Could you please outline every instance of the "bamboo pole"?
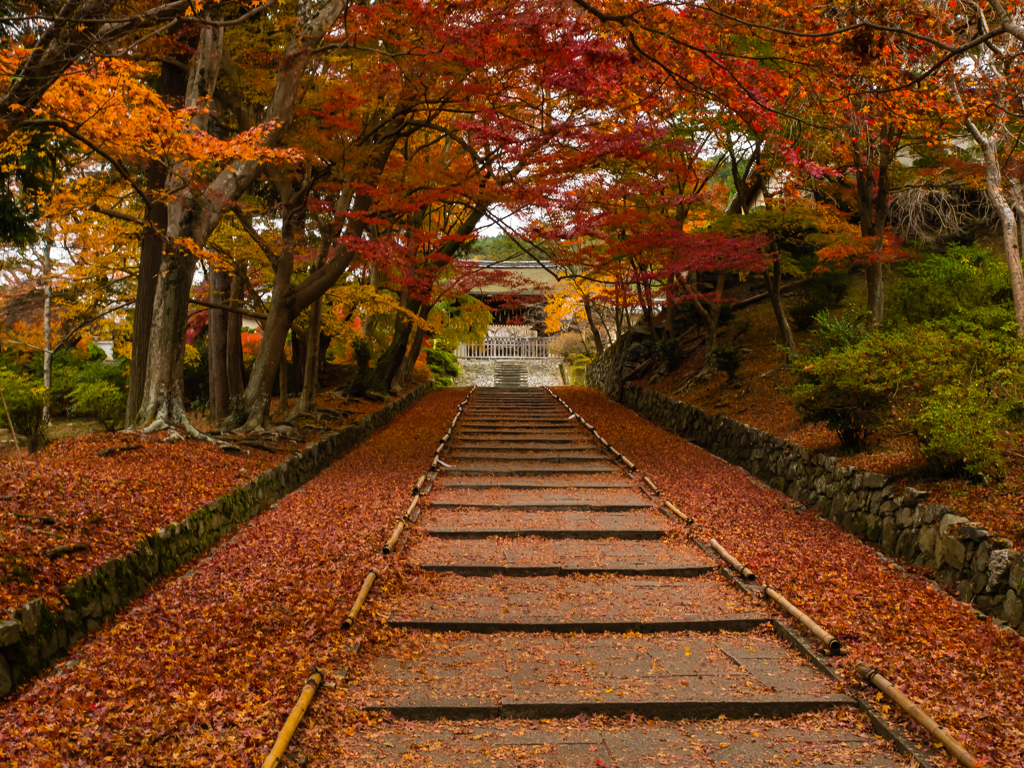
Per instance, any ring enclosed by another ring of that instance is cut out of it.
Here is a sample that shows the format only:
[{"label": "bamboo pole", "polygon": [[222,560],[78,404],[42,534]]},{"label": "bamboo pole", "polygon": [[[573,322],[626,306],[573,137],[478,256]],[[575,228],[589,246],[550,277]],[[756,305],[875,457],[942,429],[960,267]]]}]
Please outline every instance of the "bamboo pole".
[{"label": "bamboo pole", "polygon": [[418,505],[420,500],[418,495],[413,498],[408,508],[404,514],[402,518],[408,519],[412,513]]},{"label": "bamboo pole", "polygon": [[377,571],[371,568],[363,583],[351,610],[343,621],[343,628],[347,629],[352,627],[368,597],[371,589],[378,576]]},{"label": "bamboo pole", "polygon": [[764,591],[766,595],[801,623],[817,637],[827,649],[830,655],[841,655],[842,649],[840,641],[826,631],[771,587],[766,587]]},{"label": "bamboo pole", "polygon": [[741,563],[719,544],[715,539],[711,539],[709,543],[716,552],[736,571],[746,580],[751,581],[756,578],[755,574],[746,566]]},{"label": "bamboo pole", "polygon": [[382,550],[383,554],[387,555],[393,552],[405,527],[405,520],[399,520],[389,539],[385,544]]},{"label": "bamboo pole", "polygon": [[904,711],[912,719],[926,730],[932,737],[938,741],[966,768],[975,768],[976,764],[975,757],[945,729],[940,726],[916,704],[892,684],[875,669],[859,661],[856,665],[857,672],[868,682],[878,689]]},{"label": "bamboo pole", "polygon": [[263,764],[261,768],[276,768],[285,752],[312,699],[324,681],[324,674],[314,667],[307,680],[294,707]]},{"label": "bamboo pole", "polygon": [[682,512],[669,500],[665,499],[663,502],[663,506],[667,508],[670,512],[689,524],[693,524],[694,519]]},{"label": "bamboo pole", "polygon": [[413,495],[418,495],[422,493],[422,488],[426,481],[426,473],[423,473],[419,478],[414,486],[413,491],[412,490]]},{"label": "bamboo pole", "polygon": [[643,482],[651,489],[654,494],[660,495],[660,492],[658,488],[654,483],[649,476],[643,474],[642,478]]},{"label": "bamboo pole", "polygon": [[628,469],[632,471],[636,469],[635,464],[623,455],[620,456],[621,461],[626,465]]}]

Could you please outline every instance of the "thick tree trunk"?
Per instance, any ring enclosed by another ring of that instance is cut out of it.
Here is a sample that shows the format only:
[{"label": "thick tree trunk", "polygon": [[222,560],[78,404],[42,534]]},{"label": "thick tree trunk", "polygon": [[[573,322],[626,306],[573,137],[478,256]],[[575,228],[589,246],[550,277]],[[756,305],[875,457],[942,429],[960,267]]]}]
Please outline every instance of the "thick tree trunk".
[{"label": "thick tree trunk", "polygon": [[[369,380],[369,387],[384,394],[389,392],[405,356],[413,326],[413,321],[400,312],[396,317],[394,334],[388,347],[378,360]],[[420,302],[411,299],[407,308],[412,312],[418,312],[420,308]]]},{"label": "thick tree trunk", "polygon": [[[230,313],[222,309],[210,308],[209,313],[208,336],[209,385],[210,420],[216,423],[229,416],[228,370],[227,372],[228,318]],[[214,266],[210,274],[210,300],[212,304],[228,305],[230,295],[231,273]]]},{"label": "thick tree trunk", "polygon": [[283,415],[289,409],[289,392],[290,382],[288,372],[288,362],[286,356],[282,354],[280,358],[278,382],[279,396],[279,401],[276,412]]},{"label": "thick tree trunk", "polygon": [[186,327],[188,304],[194,271],[194,258],[165,252],[158,279],[149,347],[151,352],[148,361],[143,403],[135,423],[154,429],[161,429],[174,424],[188,425],[183,399],[183,366],[186,335],[180,330]]},{"label": "thick tree trunk", "polygon": [[[418,326],[415,332],[412,343],[408,352],[403,360],[395,379],[394,384],[398,389],[402,389],[405,385],[405,381],[411,373],[420,354],[426,334],[425,330],[422,326]],[[423,305],[420,310],[419,315],[421,319],[426,320],[433,305]]]}]

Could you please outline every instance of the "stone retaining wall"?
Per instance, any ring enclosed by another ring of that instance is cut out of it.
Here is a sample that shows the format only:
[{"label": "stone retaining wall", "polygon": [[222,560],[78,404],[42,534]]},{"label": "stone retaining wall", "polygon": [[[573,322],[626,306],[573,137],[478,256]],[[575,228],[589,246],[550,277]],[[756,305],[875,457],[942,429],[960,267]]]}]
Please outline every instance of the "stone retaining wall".
[{"label": "stone retaining wall", "polygon": [[526,387],[561,386],[563,383],[559,369],[560,358],[551,357],[549,358],[534,358],[459,359],[460,372],[452,385],[458,387],[468,387],[472,386],[487,387],[495,387],[495,364],[506,363],[513,363],[521,369],[525,375]]},{"label": "stone retaining wall", "polygon": [[927,495],[909,487],[897,493],[888,477],[876,473],[838,465],[835,458],[816,453],[736,421],[711,414],[659,392],[628,383],[623,387],[622,402],[660,425],[726,461],[740,467],[772,487],[819,510],[823,516],[864,537],[888,555],[932,570],[939,584],[954,585],[961,599],[1018,631],[1024,631],[1024,553],[1013,549],[1011,543],[942,505],[924,503]]},{"label": "stone retaining wall", "polygon": [[51,611],[43,599],[30,600],[19,609],[11,609],[9,619],[0,621],[0,697],[4,696],[71,647],[159,579],[169,575],[273,503],[314,477],[341,453],[381,427],[433,389],[433,381],[429,381],[338,432],[331,433],[239,487],[204,506],[185,519],[143,537],[129,553],[106,562],[62,588],[66,606],[58,612]]}]

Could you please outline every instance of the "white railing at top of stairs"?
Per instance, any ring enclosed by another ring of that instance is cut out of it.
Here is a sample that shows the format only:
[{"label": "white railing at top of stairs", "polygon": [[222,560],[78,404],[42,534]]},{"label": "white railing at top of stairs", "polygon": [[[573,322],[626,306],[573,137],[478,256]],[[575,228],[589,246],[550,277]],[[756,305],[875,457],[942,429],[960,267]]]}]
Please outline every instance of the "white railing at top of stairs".
[{"label": "white railing at top of stairs", "polygon": [[460,344],[456,353],[459,359],[513,358],[526,359],[545,358],[549,357],[548,347],[551,338],[486,337],[481,343]]}]

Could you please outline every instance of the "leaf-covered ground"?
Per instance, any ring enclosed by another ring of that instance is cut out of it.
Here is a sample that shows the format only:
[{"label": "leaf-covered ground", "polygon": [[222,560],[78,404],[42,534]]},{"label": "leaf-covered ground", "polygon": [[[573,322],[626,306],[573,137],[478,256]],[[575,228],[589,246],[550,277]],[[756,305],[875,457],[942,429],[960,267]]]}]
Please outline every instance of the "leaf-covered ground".
[{"label": "leaf-covered ground", "polygon": [[[917,448],[917,441],[901,426],[884,429],[872,437],[864,449],[856,453],[844,453],[837,437],[822,424],[804,424],[784,391],[795,382],[792,376],[783,366],[778,329],[770,306],[766,303],[739,311],[719,343],[744,348],[745,354],[735,381],[730,383],[724,373],[716,372],[706,381],[687,388],[679,397],[709,412],[735,419],[810,449],[839,457],[840,463],[882,473],[930,493],[930,501],[950,506],[995,533],[1008,537],[1019,547],[1024,546],[1024,434],[1006,435],[1006,475],[1001,481],[986,485],[972,483],[964,479],[936,477],[929,469]],[[703,364],[703,349],[697,349],[676,371],[652,385],[654,389],[673,395],[687,375],[697,370]],[[808,337],[807,332],[796,332],[798,343],[804,344]]]},{"label": "leaf-covered ground", "polygon": [[354,640],[340,625],[369,567],[386,565],[379,552],[395,518],[406,509],[412,484],[427,465],[465,390],[434,392],[338,460],[323,473],[261,515],[201,561],[131,605],[115,622],[80,644],[56,671],[0,705],[0,765],[252,766],[266,754],[313,664],[329,670],[346,667]]},{"label": "leaf-covered ground", "polygon": [[822,521],[781,494],[752,482],[748,475],[658,427],[593,390],[566,387],[556,391],[616,447],[653,478],[663,493],[696,520],[695,533],[705,540],[714,537],[756,572],[761,583],[773,585],[848,646],[852,654],[841,663],[852,680],[854,659],[872,664],[962,739],[966,747],[991,766],[1024,766],[1024,638],[999,629],[925,580],[909,575],[864,543],[831,522]]},{"label": "leaf-covered ground", "polygon": [[[278,454],[243,445],[238,452],[226,452],[211,443],[195,440],[173,443],[163,442],[167,434],[105,433],[55,440],[45,450],[27,457],[22,454],[25,468],[10,449],[0,459],[0,612],[34,598],[59,599],[58,587],[132,548],[141,537],[190,515],[194,510],[286,459],[289,453],[328,429],[336,429],[382,407],[383,402],[349,401],[342,404],[325,392],[317,400],[330,420],[302,418],[297,439],[281,442]],[[56,548],[77,545],[82,548],[59,555]]]}]

